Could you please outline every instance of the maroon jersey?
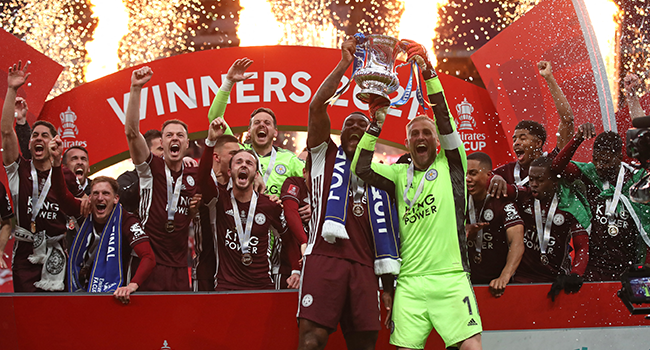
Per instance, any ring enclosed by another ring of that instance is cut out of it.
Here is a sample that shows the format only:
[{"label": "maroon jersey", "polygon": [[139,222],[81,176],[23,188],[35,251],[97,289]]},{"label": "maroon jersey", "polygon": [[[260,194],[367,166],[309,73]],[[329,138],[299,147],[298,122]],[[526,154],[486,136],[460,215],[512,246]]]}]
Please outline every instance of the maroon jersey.
[{"label": "maroon jersey", "polygon": [[490,223],[483,230],[483,239],[481,249],[481,259],[479,263],[476,259],[476,240],[468,240],[468,249],[471,271],[471,279],[472,283],[483,284],[488,284],[492,280],[498,278],[506,264],[509,247],[506,230],[517,225],[523,225],[523,221],[520,216],[515,204],[507,200],[490,197],[485,203],[484,207],[482,207],[483,202],[475,203],[475,216],[477,222],[485,222]]},{"label": "maroon jersey", "polygon": [[[130,281],[142,286],[142,283],[148,276],[154,266],[150,265],[145,270],[143,264],[140,264],[141,256],[133,256],[132,252],[135,246],[145,242],[149,245],[149,238],[142,228],[140,220],[137,216],[128,212],[122,208],[122,249],[123,266],[127,267],[124,272],[125,276],[124,281]],[[103,226],[100,228],[95,227],[97,232],[102,232]]]},{"label": "maroon jersey", "polygon": [[[215,251],[217,247],[215,244],[215,234],[210,215],[210,211],[208,207],[204,202],[199,203],[199,213],[198,220],[195,220],[195,251],[193,275],[193,291],[212,291],[215,287],[214,283],[216,276],[216,261],[217,259]],[[223,185],[216,183],[219,188],[223,190],[227,190],[227,185]]]},{"label": "maroon jersey", "polygon": [[[285,275],[290,275],[293,270],[299,270],[299,266],[298,261],[300,257],[290,253],[292,248],[294,252],[300,252],[300,243],[293,237],[305,237],[308,228],[301,220],[297,212],[292,213],[297,215],[290,216],[289,209],[285,206],[285,214],[289,230],[292,230],[292,235],[285,235],[282,239],[282,247],[280,261],[280,274]],[[288,201],[292,201],[302,208],[305,205],[309,205],[309,194],[305,178],[301,177],[288,177],[284,182],[281,191],[280,198],[283,202]],[[290,219],[297,220],[292,226]],[[299,232],[293,232],[299,229]]]},{"label": "maroon jersey", "polygon": [[[515,160],[499,167],[493,170],[494,174],[503,177],[505,181],[509,184],[517,184],[515,176],[515,169],[519,161]],[[522,181],[528,177],[529,167],[520,167],[520,171],[519,176]],[[545,155],[548,157],[554,158],[559,153],[559,149],[556,147],[549,153]],[[522,185],[528,187],[528,181],[526,180]]]},{"label": "maroon jersey", "polygon": [[204,193],[204,201],[208,201],[210,212],[214,214],[210,221],[216,225],[217,249],[217,269],[216,290],[247,290],[274,289],[271,273],[270,254],[269,256],[270,226],[274,227],[281,235],[287,230],[282,207],[263,195],[259,194],[249,241],[249,252],[252,257],[252,263],[246,267],[242,262],[242,254],[235,222],[234,215],[239,215],[245,230],[250,202],[244,203],[237,201],[239,213],[235,213],[231,202],[231,191],[218,188],[216,196],[212,197],[210,193]]},{"label": "maroon jersey", "polygon": [[[552,221],[552,227],[546,253],[549,263],[546,265],[542,264],[534,210],[534,197],[528,192],[520,191],[517,201],[517,206],[524,223],[524,242],[525,250],[520,264],[515,275],[515,281],[524,283],[533,282],[554,282],[561,271],[565,274],[570,274],[572,268],[569,243],[572,237],[588,234],[581,224],[569,213],[557,208]],[[546,203],[541,202],[542,221],[545,226],[547,212],[551,201]]]},{"label": "maroon jersey", "polygon": [[[327,202],[338,148],[331,139],[311,149],[312,161],[310,172],[312,184],[311,188],[312,212],[310,225],[309,240],[305,255],[315,254],[351,260],[370,267],[374,267],[374,244],[372,230],[370,226],[367,207],[367,194],[363,194],[362,203],[366,210],[360,217],[355,216],[352,210],[353,206],[348,204],[346,219],[346,229],[350,239],[337,239],[333,245],[327,242],[321,237],[323,222],[324,224]],[[348,196],[353,198],[353,193],[349,191]],[[349,203],[353,203],[354,199],[350,198]]]},{"label": "maroon jersey", "polygon": [[167,213],[167,188],[164,159],[150,154],[145,162],[136,166],[140,180],[140,190],[141,195],[139,212],[146,232],[149,236],[151,245],[155,254],[157,264],[176,268],[187,267],[188,241],[188,231],[190,222],[189,209],[191,199],[197,191],[196,180],[197,168],[185,167],[180,172],[170,171],[173,179],[172,189],[180,177],[183,181],[174,220],[175,229],[172,233],[168,233],[165,228],[168,220]]},{"label": "maroon jersey", "polygon": [[4,185],[0,181],[0,219],[5,220],[11,219],[14,215],[9,197],[9,196]]}]

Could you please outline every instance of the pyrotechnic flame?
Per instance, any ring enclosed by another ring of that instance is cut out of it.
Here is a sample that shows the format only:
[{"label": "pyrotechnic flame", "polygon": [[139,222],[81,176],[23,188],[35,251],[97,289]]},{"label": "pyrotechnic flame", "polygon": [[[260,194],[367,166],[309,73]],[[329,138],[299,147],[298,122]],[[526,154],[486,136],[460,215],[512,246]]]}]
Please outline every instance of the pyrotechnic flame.
[{"label": "pyrotechnic flame", "polygon": [[85,0],[25,0],[21,1],[13,0],[8,4],[4,4],[1,21],[4,29],[20,37],[28,44],[65,67],[48,98],[56,96],[83,82],[83,68],[86,63],[84,47],[84,41],[92,24],[81,26],[84,8],[86,9]]},{"label": "pyrotechnic flame", "polygon": [[440,23],[440,19],[438,15],[438,9],[448,3],[448,0],[397,0],[403,4],[404,9],[399,26],[398,33],[399,39],[411,39],[423,45],[427,48],[432,65],[435,67],[437,64],[434,48],[434,41],[437,35],[435,29]]},{"label": "pyrotechnic flame", "polygon": [[85,81],[91,81],[116,71],[120,62],[118,54],[119,43],[123,36],[128,33],[128,13],[122,0],[92,0],[91,7],[93,13],[92,17],[98,19],[98,24],[93,33],[93,40],[86,43],[86,49],[90,62],[85,68]]},{"label": "pyrotechnic flame", "polygon": [[240,46],[251,46],[276,45],[281,42],[283,35],[282,27],[271,10],[271,6],[267,0],[240,0],[240,5],[242,9],[240,12],[238,29],[238,34],[240,41]]},{"label": "pyrotechnic flame", "polygon": [[600,51],[604,61],[611,93],[613,97],[617,96],[618,68],[619,57],[617,41],[619,30],[618,22],[621,15],[621,9],[611,0],[589,0],[585,2],[590,19],[596,35]]}]

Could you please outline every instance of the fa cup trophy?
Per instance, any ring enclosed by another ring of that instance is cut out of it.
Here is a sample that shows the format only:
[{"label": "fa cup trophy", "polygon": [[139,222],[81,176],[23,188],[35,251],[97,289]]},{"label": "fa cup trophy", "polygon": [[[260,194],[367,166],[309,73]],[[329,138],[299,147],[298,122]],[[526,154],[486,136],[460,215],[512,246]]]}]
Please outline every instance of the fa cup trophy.
[{"label": "fa cup trophy", "polygon": [[403,44],[397,39],[389,36],[373,34],[365,37],[361,43],[357,44],[357,51],[361,50],[365,52],[361,66],[354,76],[354,80],[361,90],[356,96],[361,102],[369,103],[372,95],[377,97],[386,99],[390,103],[389,95],[398,89],[399,85],[399,81],[394,67],[397,56],[401,53],[405,52]]}]

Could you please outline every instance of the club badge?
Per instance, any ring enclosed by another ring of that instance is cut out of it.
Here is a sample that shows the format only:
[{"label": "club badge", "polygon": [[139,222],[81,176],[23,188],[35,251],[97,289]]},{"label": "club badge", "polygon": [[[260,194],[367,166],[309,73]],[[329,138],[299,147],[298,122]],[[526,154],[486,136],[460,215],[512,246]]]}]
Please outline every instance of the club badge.
[{"label": "club badge", "polygon": [[484,212],[483,216],[486,221],[490,221],[494,219],[494,212],[490,209],[486,209]]},{"label": "club badge", "polygon": [[286,166],[282,164],[278,164],[275,168],[276,173],[280,175],[284,175],[287,171],[287,170]]},{"label": "club badge", "polygon": [[255,223],[257,223],[259,225],[263,225],[266,221],[266,217],[263,213],[259,213],[255,215]]},{"label": "club badge", "polygon": [[364,213],[364,209],[361,203],[354,203],[353,208],[353,214],[358,217],[361,217]]},{"label": "club badge", "polygon": [[425,175],[426,180],[428,181],[432,181],[436,179],[438,175],[438,172],[434,169],[429,169]]}]

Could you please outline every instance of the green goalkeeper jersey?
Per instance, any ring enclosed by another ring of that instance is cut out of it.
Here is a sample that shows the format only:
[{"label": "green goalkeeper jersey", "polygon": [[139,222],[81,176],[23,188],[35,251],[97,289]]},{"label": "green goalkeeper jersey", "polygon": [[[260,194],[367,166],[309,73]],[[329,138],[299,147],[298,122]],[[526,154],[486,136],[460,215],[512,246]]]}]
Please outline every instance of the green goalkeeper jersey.
[{"label": "green goalkeeper jersey", "polygon": [[[280,192],[285,179],[292,176],[296,176],[303,177],[304,162],[296,156],[293,152],[273,146],[273,150],[270,154],[262,155],[258,154],[261,175],[265,180],[266,189],[264,193],[272,195],[280,196]],[[222,117],[225,113],[225,110],[230,92],[219,89],[208,114],[209,122],[211,122],[218,117]],[[239,147],[253,150],[252,144],[244,144]],[[224,134],[233,135],[232,131],[228,125]]]},{"label": "green goalkeeper jersey", "polygon": [[[429,90],[438,129],[444,128],[452,133],[439,137],[441,150],[427,170],[417,170],[410,164],[396,164],[388,165],[371,162],[380,129],[373,124],[359,142],[352,164],[358,176],[371,185],[394,194],[396,200],[400,222],[399,230],[400,240],[400,253],[402,260],[400,276],[425,275],[469,271],[464,225],[466,202],[465,176],[467,165],[465,150],[458,134],[454,129],[453,119],[448,112],[440,84],[432,84],[428,81]],[[422,182],[422,190],[416,200],[414,198]]]}]

